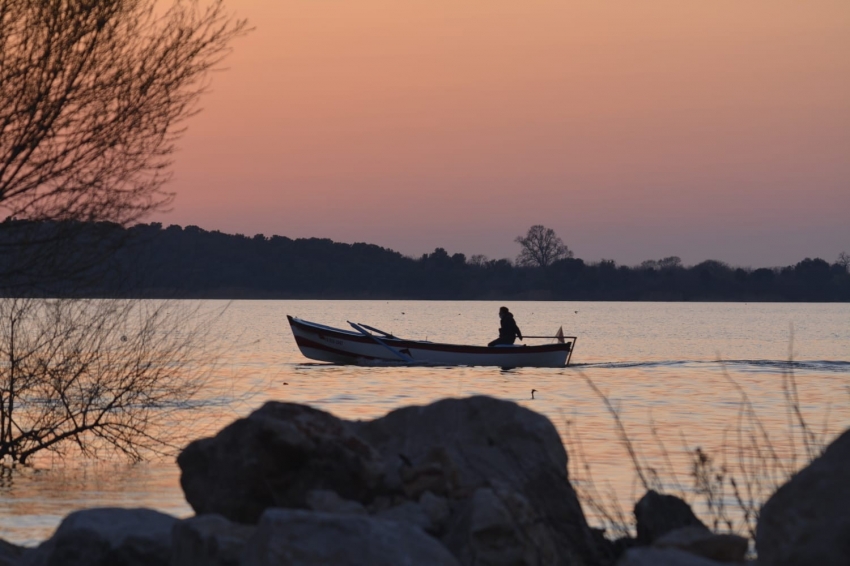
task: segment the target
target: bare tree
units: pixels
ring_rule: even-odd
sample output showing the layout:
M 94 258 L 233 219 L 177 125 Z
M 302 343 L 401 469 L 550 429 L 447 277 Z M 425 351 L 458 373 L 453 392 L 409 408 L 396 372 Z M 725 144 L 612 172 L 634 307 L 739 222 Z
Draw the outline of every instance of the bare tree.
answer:
M 573 254 L 551 228 L 547 228 L 542 225 L 533 225 L 528 231 L 525 237 L 519 236 L 514 241 L 520 244 L 522 248 L 520 253 L 517 257 L 516 263 L 521 266 L 532 267 L 546 267 L 560 259 L 573 257 Z
M 247 31 L 245 21 L 231 19 L 220 0 L 214 0 L 205 8 L 195 0 L 177 0 L 166 10 L 158 0 L 0 0 L 0 214 L 18 221 L 1 227 L 17 229 L 14 235 L 0 240 L 0 247 L 28 248 L 19 258 L 37 266 L 43 259 L 33 260 L 35 253 L 54 261 L 64 252 L 51 245 L 67 241 L 67 231 L 82 222 L 105 221 L 126 225 L 155 210 L 167 208 L 174 196 L 164 189 L 176 143 L 185 128 L 185 120 L 196 112 L 198 100 L 208 85 L 209 72 L 224 58 L 233 39 Z M 49 220 L 50 231 L 40 225 Z M 21 220 L 36 222 L 21 226 Z
M 245 31 L 245 21 L 231 21 L 219 0 L 202 10 L 196 0 L 176 1 L 163 15 L 156 11 L 157 0 L 1 0 L 0 5 L 0 202 L 9 215 L 31 219 L 131 222 L 171 201 L 171 193 L 163 191 L 175 142 L 183 131 L 181 123 L 196 110 L 196 103 L 207 85 L 208 71 L 220 61 L 232 39 Z
M 25 463 L 35 454 L 46 450 L 63 455 L 70 449 L 87 456 L 96 456 L 103 450 L 116 451 L 134 460 L 140 460 L 147 452 L 164 449 L 184 431 L 184 427 L 167 426 L 175 415 L 200 406 L 198 395 L 207 382 L 208 370 L 200 355 L 209 326 L 183 305 L 162 301 L 1 299 L 0 304 L 0 442 L 0 460 Z
M 233 39 L 247 32 L 246 21 L 232 19 L 221 0 L 173 0 L 169 7 L 161 0 L 0 0 L 0 214 L 6 218 L 0 225 L 0 286 L 5 294 L 26 295 L 48 280 L 59 280 L 105 266 L 110 255 L 124 243 L 114 229 L 169 206 L 174 195 L 164 189 L 176 145 L 209 82 L 209 73 L 223 60 Z M 194 311 L 162 302 L 10 298 L 0 299 L 0 460 L 24 463 L 42 450 L 63 453 L 72 447 L 87 456 L 105 449 L 117 450 L 134 460 L 167 445 L 175 427 L 160 426 L 176 413 L 191 407 L 202 385 L 196 355 L 205 321 L 193 318 Z M 65 286 L 62 293 L 74 294 L 75 288 Z

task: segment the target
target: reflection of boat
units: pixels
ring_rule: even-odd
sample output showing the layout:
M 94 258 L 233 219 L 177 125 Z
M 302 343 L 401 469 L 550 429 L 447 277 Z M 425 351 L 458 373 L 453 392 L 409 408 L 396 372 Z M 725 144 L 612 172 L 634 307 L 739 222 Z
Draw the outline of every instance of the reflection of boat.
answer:
M 569 363 L 576 337 L 564 337 L 560 329 L 557 335 L 552 337 L 557 343 L 541 345 L 506 345 L 493 347 L 436 343 L 427 341 L 401 339 L 381 330 L 362 324 L 349 323 L 354 330 L 343 330 L 287 316 L 297 344 L 304 356 L 311 359 L 340 364 L 373 365 L 393 364 L 412 365 L 534 367 L 564 367 Z

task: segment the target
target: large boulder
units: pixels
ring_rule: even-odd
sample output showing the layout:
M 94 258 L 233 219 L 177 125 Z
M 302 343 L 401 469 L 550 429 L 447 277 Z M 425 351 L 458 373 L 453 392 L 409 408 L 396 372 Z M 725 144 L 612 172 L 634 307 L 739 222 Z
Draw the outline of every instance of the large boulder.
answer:
M 257 526 L 257 531 L 246 546 L 241 559 L 241 566 L 322 566 L 332 564 L 336 566 L 359 566 L 365 564 L 375 566 L 458 566 L 458 562 L 444 546 L 418 528 L 405 523 L 352 514 L 336 514 L 286 509 L 269 509 L 263 515 Z
M 756 535 L 756 548 L 760 566 L 781 565 L 790 566 L 816 564 L 820 566 L 846 565 L 850 559 L 850 463 L 850 429 L 833 442 L 822 455 L 814 460 L 778 490 L 765 504 L 761 510 Z
M 432 533 L 438 532 L 439 526 L 434 524 L 427 512 L 418 502 L 406 501 L 398 505 L 384 510 L 376 514 L 375 516 L 382 519 L 405 523 L 414 526 L 418 527 L 427 532 Z
M 306 497 L 307 508 L 316 511 L 336 513 L 367 514 L 367 511 L 363 504 L 356 501 L 346 500 L 342 498 L 334 491 L 321 489 L 317 489 L 308 493 Z
M 20 563 L 27 566 L 50 566 L 54 565 L 75 566 L 169 566 L 171 552 L 171 531 L 178 519 L 171 516 L 149 509 L 97 508 L 70 513 L 61 523 L 52 537 L 33 550 L 23 556 Z
M 451 527 L 443 540 L 465 564 L 496 566 L 551 564 L 580 564 L 584 563 L 571 548 L 558 548 L 555 532 L 547 522 L 545 517 L 539 514 L 522 495 L 503 485 L 495 487 L 482 487 L 477 489 L 469 499 L 465 500 Z
M 744 562 L 748 550 L 749 542 L 747 538 L 729 533 L 713 533 L 701 527 L 695 526 L 681 528 L 668 532 L 656 540 L 652 545 L 657 548 L 675 548 L 705 557 L 719 562 L 738 563 Z
M 276 402 L 269 402 L 246 418 L 239 419 L 219 432 L 215 437 L 194 441 L 185 448 L 177 460 L 182 472 L 180 481 L 188 502 L 198 514 L 217 513 L 237 522 L 255 523 L 268 507 L 308 508 L 307 495 L 316 490 L 331 490 L 344 499 L 363 503 L 372 499 L 381 484 L 383 465 L 379 455 L 353 432 L 350 424 L 325 412 L 302 405 Z
M 709 530 L 696 516 L 688 504 L 677 496 L 661 494 L 653 490 L 649 490 L 638 502 L 633 508 L 637 526 L 637 545 L 649 545 L 667 533 L 685 527 L 697 527 L 708 533 Z
M 628 549 L 618 562 L 616 566 L 728 566 L 728 563 L 715 561 L 689 552 L 673 548 L 639 547 Z
M 13 566 L 19 562 L 27 549 L 24 547 L 13 544 L 1 539 L 0 540 L 0 566 Z
M 330 516 L 344 515 L 365 520 L 377 517 L 435 535 L 463 564 L 605 564 L 614 561 L 611 545 L 589 528 L 567 474 L 567 456 L 555 427 L 544 417 L 514 403 L 483 397 L 439 401 L 428 406 L 403 408 L 369 422 L 348 422 L 308 407 L 284 403 L 269 403 L 245 419 L 238 420 L 213 437 L 191 443 L 177 459 L 182 471 L 181 482 L 187 499 L 198 514 L 217 513 L 232 521 L 255 524 L 267 508 L 310 510 Z
M 241 555 L 246 543 L 256 530 L 256 526 L 234 523 L 217 514 L 206 514 L 179 521 L 174 526 L 172 532 L 172 554 L 170 566 L 240 566 Z
M 609 550 L 600 547 L 588 525 L 567 475 L 567 455 L 554 425 L 545 417 L 511 402 L 480 396 L 463 399 L 446 399 L 427 406 L 398 409 L 379 419 L 355 424 L 356 433 L 380 452 L 388 464 L 388 485 L 400 485 L 405 497 L 417 499 L 427 492 L 451 500 L 454 512 L 442 541 L 466 564 L 602 564 L 610 559 Z

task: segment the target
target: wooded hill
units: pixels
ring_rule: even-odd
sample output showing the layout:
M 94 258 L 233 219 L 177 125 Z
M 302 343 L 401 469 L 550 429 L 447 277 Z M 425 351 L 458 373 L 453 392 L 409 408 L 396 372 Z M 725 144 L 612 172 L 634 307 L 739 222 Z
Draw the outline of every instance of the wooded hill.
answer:
M 35 292 L 13 268 L 20 255 L 14 252 L 24 239 L 32 238 L 33 224 L 10 220 L 0 224 L 0 275 L 6 295 L 27 292 L 50 295 L 228 298 L 401 299 L 437 299 L 681 301 L 850 301 L 850 275 L 846 265 L 808 258 L 786 267 L 735 268 L 711 259 L 686 268 L 675 256 L 630 267 L 610 261 L 590 262 L 572 258 L 558 260 L 547 267 L 517 267 L 510 261 L 451 254 L 441 248 L 415 259 L 391 250 L 366 243 L 346 244 L 324 239 L 232 235 L 193 227 L 163 226 L 159 223 L 141 224 L 126 229 L 114 224 L 72 224 L 38 224 L 39 241 L 52 241 L 45 234 L 57 233 L 62 244 L 51 253 L 62 254 L 60 265 L 83 265 L 73 277 L 38 278 L 42 283 Z M 53 264 L 39 260 L 48 270 Z

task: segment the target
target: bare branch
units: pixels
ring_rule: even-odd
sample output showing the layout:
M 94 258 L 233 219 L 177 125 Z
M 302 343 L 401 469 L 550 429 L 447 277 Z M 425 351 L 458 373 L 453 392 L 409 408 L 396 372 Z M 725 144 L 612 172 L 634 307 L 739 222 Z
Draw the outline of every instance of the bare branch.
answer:
M 156 0 L 109 0 L 94 2 L 79 0 L 4 0 L 0 5 L 0 213 L 6 217 L 36 221 L 108 221 L 126 225 L 155 210 L 167 209 L 174 195 L 164 189 L 176 143 L 185 129 L 185 120 L 196 112 L 198 100 L 208 85 L 209 72 L 223 60 L 233 39 L 248 32 L 246 21 L 231 19 L 220 0 L 215 0 L 207 7 L 201 7 L 197 0 L 176 0 L 163 14 Z
M 60 300 L 0 299 L 0 395 L 0 457 L 23 463 L 36 453 L 49 450 L 61 453 L 69 446 L 76 446 L 81 454 L 93 456 L 103 449 L 119 452 L 134 460 L 141 459 L 148 451 L 160 451 L 173 444 L 182 433 L 164 425 L 182 413 L 203 407 L 197 396 L 208 380 L 210 364 L 200 356 L 210 328 L 210 319 L 184 303 L 130 300 Z

